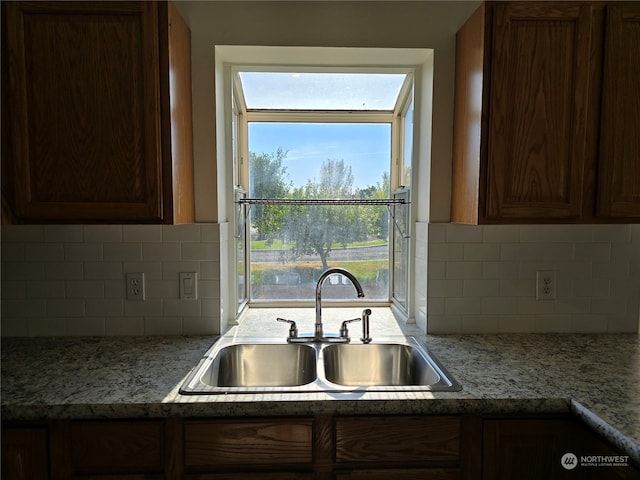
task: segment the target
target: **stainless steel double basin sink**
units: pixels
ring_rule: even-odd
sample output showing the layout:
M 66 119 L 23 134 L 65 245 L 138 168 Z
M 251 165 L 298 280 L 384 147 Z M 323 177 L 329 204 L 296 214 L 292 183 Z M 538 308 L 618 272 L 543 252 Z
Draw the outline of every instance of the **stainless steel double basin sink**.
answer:
M 181 394 L 281 393 L 382 391 L 386 392 L 427 391 L 456 391 L 462 388 L 428 350 L 425 344 L 414 337 L 402 337 L 377 340 L 369 344 L 353 343 L 287 343 L 283 340 L 221 337 L 209 350 L 184 382 L 180 390 Z

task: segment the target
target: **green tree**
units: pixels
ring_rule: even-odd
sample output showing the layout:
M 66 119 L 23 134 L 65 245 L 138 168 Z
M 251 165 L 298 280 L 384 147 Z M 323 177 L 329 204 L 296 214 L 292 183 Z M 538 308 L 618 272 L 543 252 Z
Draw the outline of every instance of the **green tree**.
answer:
M 273 154 L 249 152 L 249 197 L 254 198 L 286 198 L 289 194 L 291 183 L 288 179 L 287 167 L 282 164 L 288 153 L 279 147 Z M 286 209 L 282 206 L 273 206 L 253 205 L 251 212 L 251 223 L 261 239 L 268 239 L 270 234 L 279 230 L 283 224 Z
M 345 247 L 348 243 L 367 239 L 367 222 L 361 209 L 353 205 L 314 205 L 312 206 L 290 206 L 287 210 L 286 219 L 282 229 L 289 242 L 294 243 L 291 252 L 294 257 L 299 257 L 303 255 L 319 255 L 324 269 L 328 268 L 328 258 L 336 243 Z M 321 165 L 320 179 L 316 181 L 309 180 L 305 186 L 294 189 L 291 198 L 321 199 L 345 199 L 354 198 L 353 185 L 353 175 L 350 166 L 346 165 L 344 160 L 327 160 Z

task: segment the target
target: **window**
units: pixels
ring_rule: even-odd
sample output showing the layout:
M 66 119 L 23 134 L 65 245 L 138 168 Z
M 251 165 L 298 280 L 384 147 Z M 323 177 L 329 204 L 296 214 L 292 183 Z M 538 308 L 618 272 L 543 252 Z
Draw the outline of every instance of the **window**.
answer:
M 368 304 L 396 302 L 406 312 L 408 299 L 408 242 L 412 144 L 413 74 L 409 68 L 349 69 L 289 69 L 237 66 L 233 70 L 232 126 L 236 215 L 237 308 L 247 303 L 255 305 L 311 302 L 314 298 L 316 281 L 324 269 L 336 265 L 350 270 L 362 283 Z M 348 301 L 356 297 L 346 278 L 336 276 L 329 279 L 323 297 Z

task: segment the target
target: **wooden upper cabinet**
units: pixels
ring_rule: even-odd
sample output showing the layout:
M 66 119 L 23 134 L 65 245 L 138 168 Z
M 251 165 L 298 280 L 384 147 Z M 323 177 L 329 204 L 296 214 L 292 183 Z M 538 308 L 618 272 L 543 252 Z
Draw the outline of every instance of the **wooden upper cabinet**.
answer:
M 635 2 L 630 4 L 606 7 L 606 16 L 601 133 L 597 211 L 599 215 L 609 217 L 631 217 L 640 218 L 640 28 L 640 3 Z
M 624 7 L 608 7 L 605 82 L 602 81 L 602 35 L 604 31 L 605 6 L 601 3 L 579 2 L 490 2 L 482 5 L 459 31 L 457 37 L 452 202 L 452 221 L 463 223 L 577 223 L 613 221 L 603 215 L 628 221 L 637 215 L 640 198 L 640 142 L 637 133 L 640 128 L 640 98 L 634 86 L 640 82 L 638 59 L 640 30 L 632 12 L 637 10 L 637 3 Z M 602 135 L 601 153 L 598 157 L 599 131 Z M 622 11 L 626 12 L 627 23 L 621 22 Z M 600 98 L 604 101 L 600 119 Z
M 191 118 L 190 54 L 189 31 L 172 4 L 152 2 L 4 2 L 8 84 L 3 91 L 3 117 L 8 125 L 3 170 L 14 181 L 2 187 L 12 193 L 3 197 L 13 199 L 13 210 L 17 221 L 155 222 L 184 223 L 193 221 L 193 192 Z

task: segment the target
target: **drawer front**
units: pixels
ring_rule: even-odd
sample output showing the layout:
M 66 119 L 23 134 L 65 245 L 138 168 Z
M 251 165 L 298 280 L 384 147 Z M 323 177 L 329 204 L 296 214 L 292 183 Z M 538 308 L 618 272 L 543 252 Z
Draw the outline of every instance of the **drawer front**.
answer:
M 312 462 L 312 419 L 275 419 L 271 421 L 227 421 L 223 420 L 207 421 L 187 421 L 184 426 L 185 444 L 185 464 L 187 468 L 226 465 L 298 464 Z
M 398 417 L 372 417 L 336 418 L 336 462 L 420 462 L 457 462 L 460 454 L 460 417 L 410 417 L 400 416 Z
M 163 470 L 163 446 L 164 428 L 162 422 L 150 421 L 142 421 L 138 422 L 122 421 L 96 422 L 89 421 L 85 422 L 73 422 L 70 428 L 72 469 L 76 473 L 145 472 L 158 472 Z

